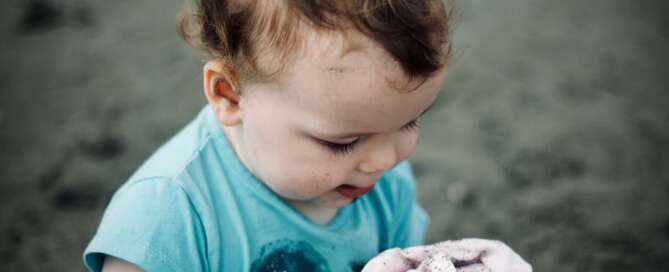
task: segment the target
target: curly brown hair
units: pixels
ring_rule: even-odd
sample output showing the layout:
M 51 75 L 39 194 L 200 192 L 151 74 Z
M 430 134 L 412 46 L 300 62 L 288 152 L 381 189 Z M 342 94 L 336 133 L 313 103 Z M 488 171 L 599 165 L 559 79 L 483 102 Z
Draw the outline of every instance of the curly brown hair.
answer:
M 319 31 L 340 31 L 352 27 L 380 45 L 402 68 L 409 78 L 419 77 L 427 78 L 445 65 L 451 53 L 450 34 L 454 0 L 251 0 L 200 0 L 195 9 L 185 4 L 178 19 L 178 33 L 190 45 L 202 51 L 207 59 L 223 59 L 233 67 L 242 80 L 251 78 L 260 79 L 279 72 L 279 67 L 273 71 L 266 71 L 267 67 L 258 65 L 258 58 L 264 50 L 274 50 L 284 63 L 299 46 L 299 29 L 306 26 Z

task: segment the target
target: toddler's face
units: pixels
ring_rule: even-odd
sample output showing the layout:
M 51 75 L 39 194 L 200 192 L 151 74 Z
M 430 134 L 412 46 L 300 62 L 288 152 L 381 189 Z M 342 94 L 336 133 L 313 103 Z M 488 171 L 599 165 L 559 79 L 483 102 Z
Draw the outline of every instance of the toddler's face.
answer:
M 364 193 L 366 188 L 374 185 L 383 173 L 411 155 L 417 142 L 417 119 L 435 101 L 446 71 L 439 71 L 414 91 L 401 90 L 397 87 L 406 87 L 407 78 L 399 67 L 380 47 L 361 35 L 353 33 L 348 39 L 355 50 L 348 50 L 341 35 L 318 35 L 308 39 L 302 53 L 271 82 L 245 86 L 239 104 L 241 111 L 241 124 L 224 128 L 242 162 L 272 190 L 296 207 L 327 208 L 338 208 L 350 203 L 359 194 Z M 415 88 L 422 79 L 409 83 L 409 88 Z

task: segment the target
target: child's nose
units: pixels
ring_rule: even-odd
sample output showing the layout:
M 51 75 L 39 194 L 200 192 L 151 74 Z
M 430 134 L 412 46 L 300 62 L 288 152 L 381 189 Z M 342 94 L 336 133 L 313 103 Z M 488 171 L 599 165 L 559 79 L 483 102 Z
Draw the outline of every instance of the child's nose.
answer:
M 362 172 L 369 174 L 375 174 L 389 169 L 393 167 L 398 161 L 398 157 L 397 150 L 395 146 L 392 142 L 388 141 L 388 142 L 381 144 L 370 150 L 367 157 L 360 163 L 359 167 Z

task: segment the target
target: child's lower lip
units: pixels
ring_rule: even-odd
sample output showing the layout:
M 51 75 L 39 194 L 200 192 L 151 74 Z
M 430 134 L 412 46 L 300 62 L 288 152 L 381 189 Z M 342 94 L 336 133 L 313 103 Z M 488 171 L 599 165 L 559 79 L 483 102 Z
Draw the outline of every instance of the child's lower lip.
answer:
M 335 189 L 338 193 L 345 197 L 350 198 L 354 198 L 358 197 L 367 193 L 373 189 L 374 185 L 367 187 L 357 187 L 349 185 L 341 185 Z

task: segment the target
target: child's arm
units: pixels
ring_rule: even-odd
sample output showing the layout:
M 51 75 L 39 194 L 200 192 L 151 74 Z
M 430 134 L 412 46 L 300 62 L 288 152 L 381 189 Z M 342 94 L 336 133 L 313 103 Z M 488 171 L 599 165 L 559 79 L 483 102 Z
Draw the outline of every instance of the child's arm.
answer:
M 179 181 L 167 178 L 152 177 L 131 182 L 125 185 L 116 193 L 105 210 L 101 223 L 93 239 L 86 249 L 84 256 L 85 265 L 91 271 L 98 272 L 102 270 L 108 255 L 131 263 L 147 271 L 192 271 L 205 270 L 208 264 L 205 231 L 201 220 L 190 197 L 181 185 Z
M 102 268 L 102 272 L 143 272 L 143 270 L 135 265 L 131 263 L 121 259 L 114 257 L 110 255 L 105 255 L 104 263 Z

